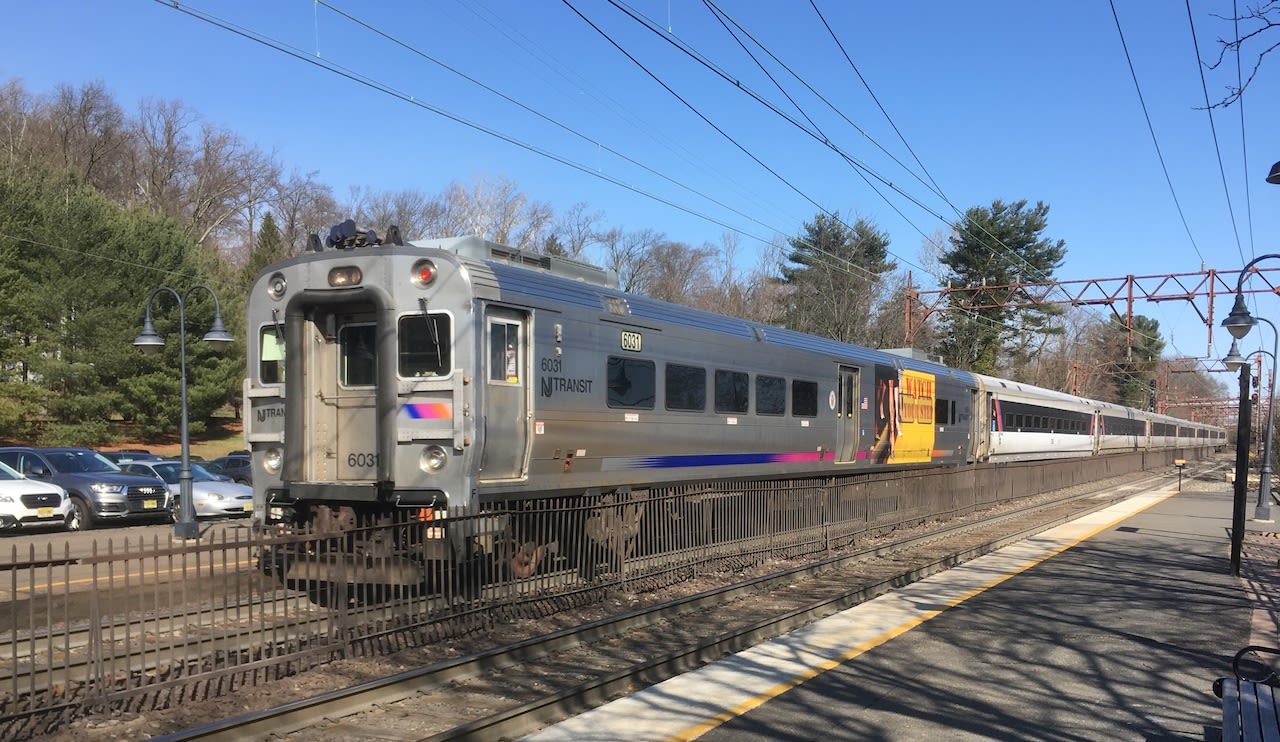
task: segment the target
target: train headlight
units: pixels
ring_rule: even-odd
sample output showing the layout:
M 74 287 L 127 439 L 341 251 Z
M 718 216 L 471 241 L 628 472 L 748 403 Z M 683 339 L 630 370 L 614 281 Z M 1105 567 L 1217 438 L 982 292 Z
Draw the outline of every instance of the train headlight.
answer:
M 437 269 L 433 262 L 425 258 L 414 263 L 411 276 L 411 280 L 414 285 L 420 288 L 424 288 L 434 281 L 437 274 Z
M 344 266 L 331 269 L 328 274 L 328 284 L 332 287 L 338 288 L 359 285 L 362 281 L 362 272 L 358 267 L 352 266 Z
M 448 455 L 442 447 L 437 445 L 432 445 L 425 448 L 421 456 L 420 465 L 423 471 L 430 473 L 438 472 L 444 468 L 448 459 Z
M 267 286 L 267 293 L 275 300 L 280 300 L 284 295 L 287 288 L 287 281 L 282 273 L 275 273 L 269 280 Z
M 282 449 L 273 447 L 268 449 L 265 453 L 263 459 L 263 467 L 266 472 L 273 476 L 279 476 L 282 467 L 283 457 L 283 453 Z

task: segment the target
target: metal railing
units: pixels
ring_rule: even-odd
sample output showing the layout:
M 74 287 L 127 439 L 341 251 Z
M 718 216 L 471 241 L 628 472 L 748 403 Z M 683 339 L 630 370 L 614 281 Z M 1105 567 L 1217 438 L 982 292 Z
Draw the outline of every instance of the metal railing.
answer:
M 541 618 L 564 608 L 595 603 L 619 592 L 655 590 L 711 571 L 754 567 L 779 559 L 819 558 L 896 528 L 963 515 L 995 503 L 1168 463 L 1137 453 L 1096 461 L 1014 464 L 786 480 L 693 483 L 672 487 L 510 503 L 468 516 L 367 529 L 357 534 L 270 537 L 244 527 L 212 531 L 198 542 L 106 532 L 63 537 L 0 555 L 0 738 L 32 737 L 90 709 L 163 707 L 186 697 L 283 678 L 339 658 L 390 651 L 476 631 L 511 618 Z M 486 558 L 449 563 L 406 560 L 430 542 L 463 532 L 488 532 Z M 364 544 L 383 544 L 386 551 L 349 554 L 353 535 Z

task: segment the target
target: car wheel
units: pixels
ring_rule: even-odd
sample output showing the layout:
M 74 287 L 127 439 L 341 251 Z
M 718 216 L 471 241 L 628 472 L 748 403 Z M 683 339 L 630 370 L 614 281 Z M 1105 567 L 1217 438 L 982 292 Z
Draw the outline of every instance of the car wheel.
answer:
M 73 531 L 90 530 L 93 526 L 92 515 L 89 507 L 84 500 L 77 498 L 72 498 L 72 511 L 68 516 L 65 525 L 66 530 Z

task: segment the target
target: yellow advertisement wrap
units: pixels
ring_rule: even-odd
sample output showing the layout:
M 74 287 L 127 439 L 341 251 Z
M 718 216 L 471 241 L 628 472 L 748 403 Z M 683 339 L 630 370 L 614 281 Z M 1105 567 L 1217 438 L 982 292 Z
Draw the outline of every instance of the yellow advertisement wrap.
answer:
M 935 439 L 936 380 L 933 374 L 907 370 L 902 370 L 898 379 L 888 379 L 884 389 L 877 389 L 877 396 L 881 397 L 887 418 L 881 443 L 886 445 L 888 457 L 880 459 L 888 463 L 925 463 L 931 460 Z

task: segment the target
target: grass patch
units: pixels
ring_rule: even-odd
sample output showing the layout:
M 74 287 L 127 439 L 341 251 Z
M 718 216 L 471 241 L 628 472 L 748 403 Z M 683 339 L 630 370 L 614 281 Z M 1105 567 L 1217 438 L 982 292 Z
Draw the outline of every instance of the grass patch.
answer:
M 241 421 L 228 418 L 214 418 L 208 422 L 205 433 L 189 436 L 189 451 L 191 456 L 209 460 L 225 455 L 232 451 L 246 449 Z M 101 450 L 110 451 L 133 448 L 144 449 L 156 454 L 172 458 L 179 458 L 181 451 L 181 436 L 175 435 L 158 440 L 128 440 L 122 439 L 115 443 L 101 447 Z

